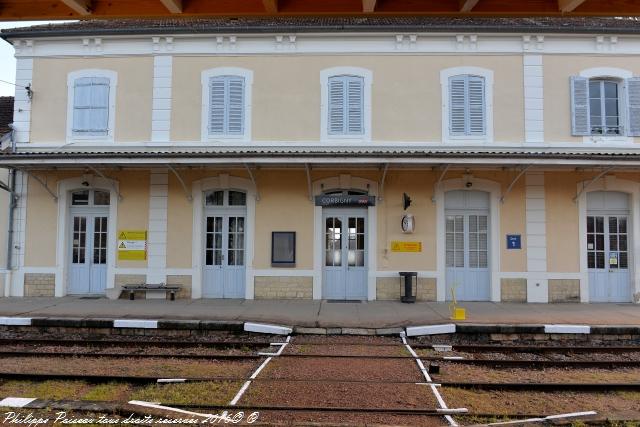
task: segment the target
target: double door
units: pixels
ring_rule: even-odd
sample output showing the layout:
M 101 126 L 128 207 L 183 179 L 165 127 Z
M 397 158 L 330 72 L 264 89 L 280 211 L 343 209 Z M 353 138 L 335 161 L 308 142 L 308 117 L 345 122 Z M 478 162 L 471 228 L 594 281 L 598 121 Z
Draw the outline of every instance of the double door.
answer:
M 446 285 L 447 299 L 452 299 L 454 293 L 457 300 L 476 301 L 490 300 L 489 241 L 489 217 L 487 212 L 446 212 L 446 251 L 445 255 L 446 265 Z
M 591 214 L 587 217 L 587 260 L 589 276 L 590 302 L 628 302 L 630 298 L 629 251 L 629 220 L 628 215 L 617 215 Z
M 107 262 L 108 215 L 106 212 L 94 212 L 88 213 L 78 212 L 71 214 L 71 229 L 69 281 L 69 294 L 103 294 L 106 288 Z
M 209 298 L 245 298 L 245 281 L 246 213 L 218 213 L 207 214 L 205 218 L 205 244 L 203 286 L 203 296 Z
M 327 299 L 348 300 L 367 300 L 367 252 L 366 248 L 367 242 L 367 213 L 366 209 L 346 210 L 348 209 L 325 209 L 323 213 L 324 237 L 323 298 Z

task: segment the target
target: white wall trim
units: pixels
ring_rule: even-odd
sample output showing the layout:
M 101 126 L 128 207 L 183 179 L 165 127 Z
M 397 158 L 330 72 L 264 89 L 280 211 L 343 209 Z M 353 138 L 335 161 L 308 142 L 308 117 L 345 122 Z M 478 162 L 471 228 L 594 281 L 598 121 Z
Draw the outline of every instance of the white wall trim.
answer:
M 69 238 L 70 210 L 70 191 L 77 189 L 99 189 L 110 192 L 110 199 L 108 225 L 107 252 L 107 270 L 106 289 L 113 289 L 115 285 L 115 272 L 117 249 L 117 224 L 119 185 L 118 181 L 94 176 L 88 179 L 86 175 L 58 181 L 58 205 L 56 261 L 55 296 L 65 296 L 68 290 Z M 88 181 L 91 185 L 85 188 L 82 184 L 83 181 Z
M 246 245 L 245 252 L 245 299 L 254 299 L 254 273 L 253 268 L 255 233 L 255 218 L 257 189 L 251 180 L 224 174 L 195 181 L 192 185 L 193 228 L 192 251 L 192 299 L 202 298 L 202 283 L 204 263 L 204 192 L 216 189 L 224 190 L 229 189 L 238 189 L 246 192 L 246 211 L 247 217 L 245 241 Z
M 368 206 L 367 211 L 367 295 L 368 300 L 376 300 L 376 293 L 377 257 L 378 252 L 377 243 L 377 206 Z M 313 195 L 320 195 L 325 191 L 333 189 L 356 189 L 366 191 L 372 196 L 378 196 L 378 183 L 374 181 L 349 175 L 340 175 L 314 181 L 312 185 Z M 313 258 L 314 262 L 313 299 L 322 299 L 323 255 L 324 236 L 322 220 L 322 207 L 314 205 L 314 227 Z
M 270 269 L 265 269 L 253 270 L 254 277 L 260 276 L 271 277 L 314 277 L 314 270 L 304 270 L 281 268 L 272 268 Z
M 235 67 L 218 67 L 202 71 L 201 75 L 202 95 L 201 126 L 201 140 L 204 142 L 229 141 L 244 142 L 250 142 L 252 134 L 252 99 L 253 71 L 245 68 Z M 209 82 L 211 78 L 219 76 L 227 76 L 230 75 L 243 77 L 245 81 L 244 94 L 244 133 L 241 135 L 234 135 L 218 136 L 210 135 L 208 128 L 210 105 L 209 86 Z
M 490 289 L 491 301 L 499 302 L 501 297 L 500 276 L 501 233 L 500 210 L 501 185 L 493 181 L 468 176 L 463 178 L 444 180 L 435 190 L 437 242 L 436 248 L 437 268 L 437 301 L 446 301 L 445 232 L 445 192 L 457 190 L 484 191 L 490 193 L 490 240 L 489 245 L 491 276 Z M 466 187 L 468 182 L 472 183 L 472 187 Z
M 151 141 L 158 142 L 169 142 L 171 139 L 170 135 L 171 130 L 172 92 L 172 72 L 173 56 L 154 56 L 153 90 L 151 132 Z
M 32 84 L 33 74 L 33 58 L 17 58 L 16 63 L 16 73 L 13 122 L 15 133 L 15 142 L 30 142 L 30 133 L 31 111 L 32 105 L 27 92 L 26 87 Z
M 470 66 L 461 66 L 444 69 L 440 71 L 440 78 L 442 102 L 442 141 L 445 143 L 488 143 L 493 142 L 494 137 L 493 120 L 493 97 L 494 75 L 493 71 L 485 68 Z M 449 78 L 458 75 L 471 75 L 483 77 L 485 80 L 485 119 L 486 133 L 482 136 L 454 136 L 450 135 L 449 110 Z
M 79 141 L 88 141 L 113 142 L 115 133 L 116 96 L 118 80 L 116 71 L 101 69 L 83 69 L 70 72 L 67 76 L 67 113 L 66 136 L 68 143 Z M 73 126 L 74 96 L 74 84 L 76 79 L 85 77 L 99 77 L 108 78 L 110 82 L 109 95 L 108 131 L 106 136 L 73 136 Z
M 523 62 L 524 99 L 525 131 L 525 142 L 530 143 L 544 143 L 544 77 L 543 56 L 539 54 L 535 55 L 523 55 Z
M 622 179 L 609 175 L 591 184 L 585 191 L 583 191 L 577 201 L 578 205 L 579 238 L 580 268 L 580 298 L 582 303 L 588 303 L 590 298 L 589 287 L 589 279 L 587 259 L 587 238 L 586 227 L 587 205 L 587 193 L 597 191 L 617 191 L 629 194 L 630 198 L 630 210 L 632 234 L 632 251 L 630 255 L 632 259 L 630 263 L 630 273 L 632 294 L 636 295 L 640 295 L 640 194 L 640 185 L 636 182 Z M 577 192 L 580 192 L 589 181 L 584 181 L 577 184 Z M 640 298 L 634 298 L 634 302 L 640 302 Z
M 339 67 L 334 67 L 321 70 L 320 75 L 321 97 L 321 113 L 320 128 L 321 142 L 326 141 L 332 141 L 336 142 L 343 141 L 349 141 L 370 142 L 372 138 L 372 94 L 373 74 L 371 70 L 359 67 L 352 67 L 343 66 Z M 328 131 L 328 83 L 330 76 L 349 75 L 361 77 L 364 79 L 363 92 L 363 116 L 364 133 L 361 135 L 330 135 Z
M 149 217 L 147 242 L 148 270 L 146 277 L 147 283 L 166 283 L 167 278 L 166 269 L 167 247 L 167 220 L 168 192 L 168 172 L 165 168 L 161 170 L 151 170 L 150 176 Z
M 633 77 L 633 73 L 629 70 L 613 67 L 594 67 L 586 69 L 580 71 L 579 75 L 586 78 L 611 77 L 621 79 L 625 79 Z

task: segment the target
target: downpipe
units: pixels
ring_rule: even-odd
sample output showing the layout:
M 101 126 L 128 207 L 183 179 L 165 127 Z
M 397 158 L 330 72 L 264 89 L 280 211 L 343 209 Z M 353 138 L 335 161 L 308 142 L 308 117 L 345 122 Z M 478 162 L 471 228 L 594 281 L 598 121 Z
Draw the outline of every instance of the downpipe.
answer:
M 11 282 L 12 280 L 13 266 L 14 224 L 15 209 L 17 205 L 17 197 L 15 193 L 16 183 L 16 168 L 9 168 L 9 186 L 11 191 L 9 195 L 10 201 L 8 208 L 9 209 L 8 216 L 7 252 L 6 263 L 6 271 L 4 287 L 4 296 L 10 296 Z M 16 149 L 15 136 L 15 129 L 12 123 L 9 125 L 11 131 L 10 135 L 11 153 L 15 153 Z

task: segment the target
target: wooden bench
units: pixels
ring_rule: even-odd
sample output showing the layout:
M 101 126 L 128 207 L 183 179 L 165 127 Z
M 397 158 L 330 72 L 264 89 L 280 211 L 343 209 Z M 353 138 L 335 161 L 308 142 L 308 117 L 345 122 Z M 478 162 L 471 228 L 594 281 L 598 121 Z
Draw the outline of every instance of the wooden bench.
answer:
M 135 291 L 142 291 L 165 292 L 165 299 L 166 297 L 166 293 L 169 293 L 171 302 L 175 300 L 175 293 L 180 290 L 180 286 L 174 285 L 166 285 L 164 282 L 159 284 L 146 284 L 124 285 L 122 288 L 123 292 L 129 292 L 129 300 L 135 300 Z

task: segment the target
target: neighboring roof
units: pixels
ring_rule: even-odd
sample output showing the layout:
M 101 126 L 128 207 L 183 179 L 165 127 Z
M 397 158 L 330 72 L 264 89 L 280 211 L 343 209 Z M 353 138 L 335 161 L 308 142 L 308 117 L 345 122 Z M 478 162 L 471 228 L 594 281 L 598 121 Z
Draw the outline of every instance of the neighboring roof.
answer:
M 39 37 L 101 35 L 173 34 L 246 33 L 315 32 L 448 32 L 507 33 L 558 33 L 595 34 L 609 33 L 622 34 L 640 34 L 640 19 L 628 17 L 541 17 L 519 18 L 443 17 L 397 16 L 399 17 L 286 17 L 264 18 L 215 18 L 203 19 L 185 18 L 163 19 L 135 19 L 87 20 L 68 23 L 51 24 L 1 30 L 1 38 L 28 37 L 35 38 Z
M 0 136 L 1 136 L 11 131 L 9 124 L 13 123 L 14 103 L 14 97 L 0 97 Z

